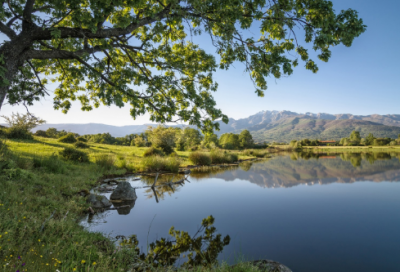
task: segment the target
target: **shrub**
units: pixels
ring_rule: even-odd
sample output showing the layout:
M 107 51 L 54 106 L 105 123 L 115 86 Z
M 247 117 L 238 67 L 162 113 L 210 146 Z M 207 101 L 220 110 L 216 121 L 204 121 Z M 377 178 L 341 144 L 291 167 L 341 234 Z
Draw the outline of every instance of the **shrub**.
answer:
M 84 152 L 70 147 L 66 147 L 61 151 L 59 153 L 64 159 L 69 161 L 84 162 L 88 162 L 88 155 Z
M 48 171 L 53 173 L 57 173 L 64 174 L 66 169 L 64 163 L 58 159 L 58 157 L 54 154 L 49 157 L 34 157 L 33 160 L 33 167 L 36 168 L 44 168 Z
M 233 163 L 238 161 L 238 155 L 234 153 L 226 153 L 228 154 L 224 154 L 226 164 L 227 163 Z
M 210 152 L 210 156 L 213 164 L 234 163 L 233 162 L 238 162 L 238 155 L 234 153 L 222 153 L 221 151 L 213 150 Z
M 41 130 L 37 130 L 34 134 L 35 136 L 44 137 L 48 137 L 46 131 Z
M 86 143 L 87 141 L 87 139 L 81 136 L 80 136 L 76 138 L 77 140 L 78 141 Z
M 118 168 L 122 169 L 127 168 L 127 163 L 125 159 L 119 159 L 115 161 L 114 165 Z
M 211 165 L 212 161 L 212 160 L 209 154 L 202 152 L 194 152 L 189 154 L 189 159 L 193 164 L 198 165 L 207 165 L 205 166 Z
M 110 154 L 101 154 L 94 156 L 95 162 L 95 163 L 101 167 L 106 169 L 110 169 L 114 166 L 115 160 L 115 156 Z
M 210 153 L 211 160 L 213 164 L 220 164 L 225 163 L 224 153 L 220 150 L 212 150 Z
M 85 148 L 89 148 L 89 144 L 88 146 L 86 143 L 79 141 L 77 141 L 74 145 L 75 148 L 83 148 L 81 149 Z
M 135 145 L 137 147 L 145 147 L 146 145 L 146 141 L 141 137 L 137 137 L 131 141 L 131 145 Z
M 145 171 L 156 172 L 161 171 L 178 172 L 181 162 L 178 158 L 174 157 L 166 157 L 168 158 L 157 156 L 153 156 L 149 157 L 145 157 L 141 162 L 141 169 Z
M 59 142 L 68 143 L 75 143 L 77 141 L 74 134 L 72 133 L 68 133 L 67 135 L 63 136 L 58 139 Z
M 5 129 L 6 138 L 15 139 L 26 139 L 30 140 L 33 139 L 32 133 L 29 131 L 21 127 L 12 127 Z
M 143 155 L 145 157 L 154 156 L 158 155 L 156 156 L 163 156 L 165 155 L 163 151 L 161 149 L 153 148 L 155 147 L 151 147 L 145 151 Z
M 189 148 L 189 151 L 196 151 L 200 148 L 197 146 L 193 146 Z

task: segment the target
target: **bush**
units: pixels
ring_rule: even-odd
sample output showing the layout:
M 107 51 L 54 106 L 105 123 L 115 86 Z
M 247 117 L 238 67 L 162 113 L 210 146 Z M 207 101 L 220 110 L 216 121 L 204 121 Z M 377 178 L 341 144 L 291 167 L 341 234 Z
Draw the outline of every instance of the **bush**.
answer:
M 225 159 L 224 154 L 221 150 L 212 150 L 210 153 L 211 160 L 213 164 L 220 164 L 225 163 Z
M 89 144 L 88 146 L 86 143 L 79 141 L 77 141 L 74 145 L 75 148 L 83 148 L 81 149 L 85 148 L 89 148 Z
M 95 163 L 101 167 L 106 169 L 110 169 L 114 166 L 115 160 L 115 156 L 110 154 L 102 154 L 94 156 L 95 162 Z
M 131 146 L 133 146 L 133 145 L 137 147 L 145 147 L 146 145 L 146 141 L 141 137 L 137 137 L 131 141 Z
M 161 171 L 166 171 L 173 172 L 175 173 L 179 171 L 179 167 L 181 163 L 181 162 L 178 158 L 174 157 L 166 157 L 168 158 L 157 156 L 152 156 L 150 157 L 145 157 L 141 162 L 141 169 L 144 171 L 156 172 Z
M 213 150 L 210 152 L 210 156 L 213 164 L 234 163 L 233 162 L 238 162 L 238 155 L 234 153 L 222 153 L 221 151 Z
M 76 138 L 77 140 L 78 141 L 86 143 L 87 141 L 87 139 L 81 136 L 80 136 Z
M 55 173 L 57 173 L 64 174 L 66 169 L 64 163 L 58 159 L 58 157 L 54 154 L 49 157 L 34 157 L 33 160 L 33 167 L 36 168 L 43 168 L 50 172 Z
M 21 127 L 9 127 L 11 128 L 6 128 L 5 131 L 6 137 L 10 139 L 25 139 L 32 140 L 33 138 L 32 133 Z
M 193 164 L 198 165 L 207 165 L 205 166 L 211 165 L 212 161 L 212 160 L 209 154 L 202 152 L 194 152 L 189 154 L 189 159 Z
M 163 151 L 161 149 L 153 148 L 155 147 L 151 147 L 145 151 L 143 155 L 144 157 L 155 156 L 163 156 L 165 155 Z
M 44 137 L 48 137 L 46 131 L 41 130 L 37 130 L 34 134 L 35 136 Z
M 73 143 L 77 142 L 77 141 L 74 134 L 72 133 L 68 133 L 68 134 L 59 138 L 58 141 L 64 143 Z
M 78 150 L 70 147 L 67 147 L 63 150 L 58 153 L 66 160 L 70 161 L 83 162 L 87 162 L 89 161 L 88 156 L 85 152 L 81 151 Z

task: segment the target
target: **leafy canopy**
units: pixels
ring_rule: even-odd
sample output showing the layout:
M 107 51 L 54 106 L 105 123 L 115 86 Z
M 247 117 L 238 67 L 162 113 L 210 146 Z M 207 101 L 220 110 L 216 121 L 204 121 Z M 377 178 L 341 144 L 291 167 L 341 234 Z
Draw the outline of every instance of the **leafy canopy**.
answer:
M 216 118 L 227 122 L 228 118 L 218 109 L 212 95 L 218 86 L 212 77 L 216 69 L 227 69 L 236 61 L 242 62 L 254 83 L 256 93 L 262 97 L 267 87 L 266 77 L 279 78 L 283 75 L 291 75 L 300 60 L 304 62 L 305 68 L 315 73 L 319 70 L 304 44 L 311 43 L 319 59 L 326 62 L 331 56 L 331 47 L 341 44 L 350 46 L 355 38 L 365 31 L 366 27 L 355 10 L 349 9 L 336 13 L 331 1 L 321 0 L 117 0 L 68 0 L 0 0 L 0 31 L 10 38 L 0 48 L 0 55 L 7 45 L 13 45 L 20 65 L 9 83 L 6 77 L 12 63 L 5 53 L 0 60 L 0 75 L 7 86 L 8 102 L 12 104 L 21 103 L 31 104 L 46 94 L 45 85 L 50 82 L 60 83 L 55 91 L 54 107 L 66 112 L 71 108 L 71 101 L 80 100 L 83 110 L 88 111 L 98 107 L 102 104 L 122 106 L 129 103 L 133 119 L 148 112 L 151 120 L 157 122 L 184 121 L 208 131 L 217 128 Z M 219 56 L 219 62 L 190 39 L 195 35 L 209 37 Z M 251 38 L 242 33 L 252 26 L 259 26 L 260 34 Z M 24 42 L 18 46 L 14 46 L 19 42 Z

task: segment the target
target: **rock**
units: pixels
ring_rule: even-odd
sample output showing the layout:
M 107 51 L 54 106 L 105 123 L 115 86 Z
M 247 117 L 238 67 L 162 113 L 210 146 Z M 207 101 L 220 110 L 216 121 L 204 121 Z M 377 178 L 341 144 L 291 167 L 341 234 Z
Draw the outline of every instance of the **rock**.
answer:
M 137 199 L 137 196 L 135 192 L 135 189 L 132 187 L 131 186 L 129 182 L 123 181 L 125 182 L 120 182 L 112 194 L 111 193 L 110 199 L 113 200 L 129 201 L 133 201 Z
M 91 207 L 94 208 L 98 209 L 110 207 L 112 204 L 105 196 L 93 194 L 89 194 L 86 201 L 88 203 L 90 203 Z
M 116 209 L 118 213 L 118 214 L 123 215 L 128 215 L 133 207 L 134 207 L 135 203 L 135 201 L 124 201 L 120 202 L 113 202 L 113 205 Z
M 250 261 L 249 263 L 258 268 L 260 271 L 265 272 L 271 272 L 269 271 L 278 272 L 293 272 L 289 268 L 284 265 L 274 261 L 270 260 L 259 260 L 255 261 Z

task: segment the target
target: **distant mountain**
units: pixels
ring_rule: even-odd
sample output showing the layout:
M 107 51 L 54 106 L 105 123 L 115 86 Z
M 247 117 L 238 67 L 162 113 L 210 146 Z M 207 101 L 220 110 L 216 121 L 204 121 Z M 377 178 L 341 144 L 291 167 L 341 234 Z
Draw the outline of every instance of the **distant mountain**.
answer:
M 358 130 L 364 138 L 368 133 L 372 133 L 377 137 L 387 137 L 396 138 L 400 132 L 400 115 L 364 115 L 316 113 L 299 113 L 288 111 L 263 111 L 249 117 L 236 120 L 230 117 L 228 125 L 220 121 L 220 130 L 216 133 L 220 135 L 229 132 L 238 133 L 244 129 L 248 129 L 257 141 L 289 141 L 293 139 L 300 139 L 305 138 L 326 140 L 331 139 L 339 140 L 340 138 L 348 136 L 353 130 Z M 39 129 L 44 130 L 53 127 L 59 130 L 64 130 L 74 132 L 80 134 L 86 134 L 109 133 L 115 137 L 120 137 L 128 134 L 144 132 L 148 126 L 153 124 L 122 126 L 117 126 L 92 123 L 88 124 L 48 124 L 42 125 L 34 129 L 34 132 Z
M 369 115 L 365 116 L 346 114 L 308 113 L 302 114 L 289 111 L 263 111 L 246 118 L 237 120 L 231 119 L 228 124 L 220 124 L 221 128 L 220 133 L 232 132 L 237 133 L 244 129 L 248 129 L 257 141 L 289 141 L 293 139 L 300 139 L 305 138 L 326 140 L 331 139 L 338 140 L 349 135 L 354 130 L 359 130 L 363 138 L 369 133 L 373 133 L 377 137 L 387 137 L 396 138 L 400 133 L 400 115 Z

